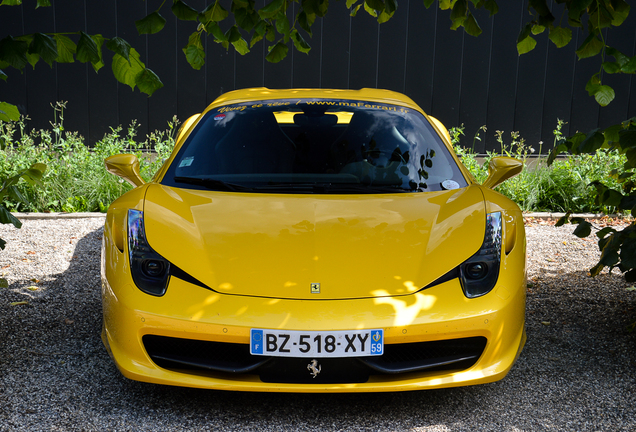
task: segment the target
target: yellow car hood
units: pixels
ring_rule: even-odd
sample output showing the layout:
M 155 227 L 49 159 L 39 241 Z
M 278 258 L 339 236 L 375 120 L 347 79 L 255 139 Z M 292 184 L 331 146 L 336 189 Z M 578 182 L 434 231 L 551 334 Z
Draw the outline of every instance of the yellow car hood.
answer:
M 314 195 L 235 193 L 180 189 L 155 184 L 148 186 L 144 207 L 146 234 L 149 244 L 162 256 L 215 291 L 237 295 L 317 300 L 404 295 L 421 289 L 473 255 L 480 247 L 484 239 L 485 211 L 483 195 L 478 185 L 456 190 L 437 192 L 370 195 Z M 320 293 L 312 293 L 311 284 L 320 284 Z

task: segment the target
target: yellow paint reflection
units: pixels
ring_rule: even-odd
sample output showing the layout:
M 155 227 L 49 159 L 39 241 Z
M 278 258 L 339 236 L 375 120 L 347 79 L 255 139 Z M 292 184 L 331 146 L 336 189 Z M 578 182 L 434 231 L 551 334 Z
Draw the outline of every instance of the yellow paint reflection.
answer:
M 233 289 L 233 285 L 229 283 L 223 283 L 219 285 L 219 289 L 224 290 L 224 291 L 231 290 Z
M 413 295 L 404 298 L 390 297 L 388 292 L 384 290 L 377 290 L 372 292 L 373 295 L 379 297 L 374 300 L 375 305 L 388 304 L 394 308 L 395 312 L 394 326 L 405 326 L 411 324 L 422 311 L 430 310 L 434 305 L 437 299 L 435 296 L 421 293 L 417 293 Z M 406 299 L 410 300 L 415 299 L 415 302 L 408 304 Z
M 410 292 L 415 292 L 421 289 L 415 285 L 413 281 L 405 281 L 403 284 L 407 289 Z
M 220 295 L 216 294 L 214 294 L 209 296 L 204 300 L 204 304 L 206 305 L 210 305 L 214 303 L 220 299 Z

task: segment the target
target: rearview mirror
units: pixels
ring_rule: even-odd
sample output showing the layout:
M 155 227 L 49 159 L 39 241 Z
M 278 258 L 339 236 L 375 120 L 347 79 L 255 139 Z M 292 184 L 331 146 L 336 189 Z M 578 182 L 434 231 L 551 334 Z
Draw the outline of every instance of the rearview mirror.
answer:
M 482 185 L 492 189 L 506 180 L 520 173 L 523 168 L 523 162 L 511 157 L 494 157 L 489 163 L 488 170 L 489 176 Z
M 145 182 L 140 175 L 140 167 L 138 159 L 134 154 L 117 154 L 109 157 L 105 159 L 105 166 L 107 171 L 120 177 L 128 182 L 135 187 L 145 184 Z

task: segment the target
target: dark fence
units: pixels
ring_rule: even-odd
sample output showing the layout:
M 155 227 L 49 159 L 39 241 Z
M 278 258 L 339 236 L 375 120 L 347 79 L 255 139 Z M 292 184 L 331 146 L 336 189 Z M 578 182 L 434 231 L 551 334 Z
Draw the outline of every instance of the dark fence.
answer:
M 604 75 L 604 82 L 614 87 L 617 99 L 605 108 L 600 108 L 584 89 L 586 81 L 601 68 L 599 58 L 578 61 L 574 51 L 584 38 L 582 31 L 575 30 L 573 44 L 559 50 L 542 34 L 534 51 L 519 57 L 516 51 L 516 38 L 528 15 L 526 2 L 500 1 L 500 13 L 493 17 L 484 12 L 476 15 L 484 33 L 476 38 L 451 30 L 448 12 L 424 8 L 422 0 L 401 0 L 395 17 L 381 26 L 364 12 L 351 19 L 343 1 L 333 2 L 327 17 L 316 20 L 309 56 L 290 49 L 288 57 L 276 65 L 265 61 L 267 45 L 260 42 L 246 57 L 225 49 L 210 38 L 205 41 L 206 65 L 199 71 L 193 70 L 187 63 L 181 50 L 196 27 L 193 22 L 178 22 L 169 9 L 172 2 L 166 2 L 161 13 L 168 21 L 162 33 L 138 37 L 134 23 L 160 4 L 157 0 L 129 0 L 107 1 L 55 1 L 53 7 L 34 9 L 34 2 L 26 2 L 25 7 L 0 7 L 1 37 L 36 32 L 82 31 L 126 38 L 140 53 L 143 61 L 160 76 L 165 86 L 150 98 L 115 81 L 108 64 L 96 74 L 91 66 L 79 63 L 54 65 L 52 70 L 42 61 L 33 69 L 28 65 L 23 73 L 7 68 L 8 80 L 0 83 L 0 99 L 17 104 L 31 119 L 29 128 L 46 128 L 53 117 L 52 102 L 68 101 L 64 122 L 66 130 L 78 130 L 92 144 L 117 124 L 126 126 L 135 118 L 140 124 L 139 135 L 164 128 L 175 113 L 182 120 L 203 109 L 219 95 L 230 90 L 251 87 L 287 88 L 294 87 L 345 88 L 377 87 L 399 91 L 411 97 L 428 113 L 438 118 L 449 127 L 466 125 L 465 145 L 472 146 L 472 136 L 482 124 L 488 127 L 486 140 L 476 142 L 475 151 L 496 150 L 500 147 L 494 136 L 496 130 L 504 131 L 509 142 L 509 132 L 518 130 L 527 143 L 538 149 L 539 140 L 544 142 L 544 152 L 552 147 L 554 129 L 558 118 L 568 122 L 563 131 L 566 135 L 605 126 L 636 115 L 636 91 L 632 91 L 633 75 Z M 609 32 L 606 43 L 633 57 L 636 41 L 636 12 L 621 27 Z M 198 9 L 206 7 L 206 0 L 190 0 L 189 4 Z M 104 48 L 105 57 L 112 55 Z M 561 13 L 557 6 L 557 21 Z

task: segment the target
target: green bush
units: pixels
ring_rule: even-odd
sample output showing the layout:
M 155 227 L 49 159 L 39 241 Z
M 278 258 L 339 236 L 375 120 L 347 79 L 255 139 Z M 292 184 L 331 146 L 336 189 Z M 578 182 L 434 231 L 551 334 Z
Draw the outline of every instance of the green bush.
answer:
M 44 187 L 35 187 L 23 181 L 16 186 L 25 199 L 21 200 L 6 198 L 6 206 L 11 211 L 36 212 L 66 212 L 105 211 L 112 201 L 131 188 L 128 183 L 106 171 L 103 162 L 106 157 L 122 153 L 134 153 L 139 157 L 141 175 L 148 182 L 172 151 L 178 123 L 175 116 L 165 131 L 156 131 L 146 136 L 142 142 L 137 140 L 138 123 L 134 122 L 124 131 L 121 126 L 114 128 L 91 148 L 86 146 L 83 138 L 75 132 L 65 131 L 63 126 L 65 103 L 56 103 L 54 107 L 54 118 L 51 130 L 26 131 L 26 117 L 17 122 L 0 123 L 0 152 L 0 178 L 12 177 L 37 162 L 46 164 L 48 168 L 42 179 Z M 595 204 L 595 188 L 587 186 L 593 181 L 602 180 L 609 188 L 621 188 L 610 171 L 624 167 L 625 157 L 616 150 L 599 149 L 596 153 L 571 156 L 557 160 L 549 167 L 546 163 L 547 157 L 541 156 L 541 142 L 537 153 L 517 132 L 512 132 L 507 143 L 503 131 L 496 131 L 495 135 L 500 147 L 497 152 L 489 152 L 481 157 L 475 153 L 474 146 L 488 130 L 483 125 L 473 136 L 469 147 L 460 145 L 465 136 L 463 127 L 450 129 L 451 138 L 456 152 L 479 183 L 486 179 L 488 162 L 497 155 L 511 156 L 523 161 L 526 166 L 522 173 L 498 186 L 496 190 L 516 201 L 523 211 L 578 212 L 614 212 L 614 208 Z M 565 122 L 559 120 L 554 131 L 555 142 L 562 138 L 561 129 Z
M 12 211 L 31 212 L 77 212 L 98 211 L 105 212 L 112 201 L 131 188 L 129 184 L 106 171 L 104 167 L 104 159 L 109 156 L 121 153 L 134 153 L 139 157 L 141 175 L 146 181 L 151 178 L 172 151 L 178 122 L 175 116 L 165 131 L 156 131 L 148 135 L 142 143 L 136 140 L 138 124 L 134 121 L 124 133 L 121 126 L 114 128 L 91 148 L 86 146 L 83 138 L 75 132 L 66 132 L 63 126 L 65 103 L 57 103 L 54 107 L 54 119 L 51 131 L 45 130 L 26 132 L 26 117 L 16 122 L 0 123 L 0 141 L 5 143 L 5 149 L 0 152 L 0 177 L 9 177 L 35 162 L 44 163 L 49 167 L 42 179 L 45 187 L 35 188 L 25 182 L 18 185 L 20 191 L 26 198 L 26 203 L 8 198 L 6 202 L 7 208 Z
M 511 132 L 509 144 L 505 142 L 503 132 L 497 131 L 495 135 L 500 145 L 500 153 L 489 152 L 480 159 L 475 151 L 459 144 L 465 132 L 463 127 L 450 129 L 452 141 L 456 152 L 466 166 L 480 184 L 487 178 L 489 161 L 494 157 L 500 155 L 514 157 L 524 162 L 525 168 L 520 174 L 498 186 L 497 190 L 517 203 L 523 211 L 571 212 L 614 212 L 616 208 L 595 204 L 596 189 L 588 185 L 594 181 L 602 179 L 607 186 L 618 188 L 618 183 L 611 175 L 612 170 L 621 168 L 627 159 L 616 150 L 599 149 L 596 153 L 571 156 L 557 160 L 551 165 L 547 166 L 547 156 L 542 156 L 540 147 L 536 157 L 534 155 L 535 149 L 527 145 L 517 132 Z M 562 138 L 561 129 L 565 122 L 559 120 L 554 131 L 555 142 Z M 486 127 L 481 127 L 473 138 L 472 148 L 482 132 L 486 132 Z

